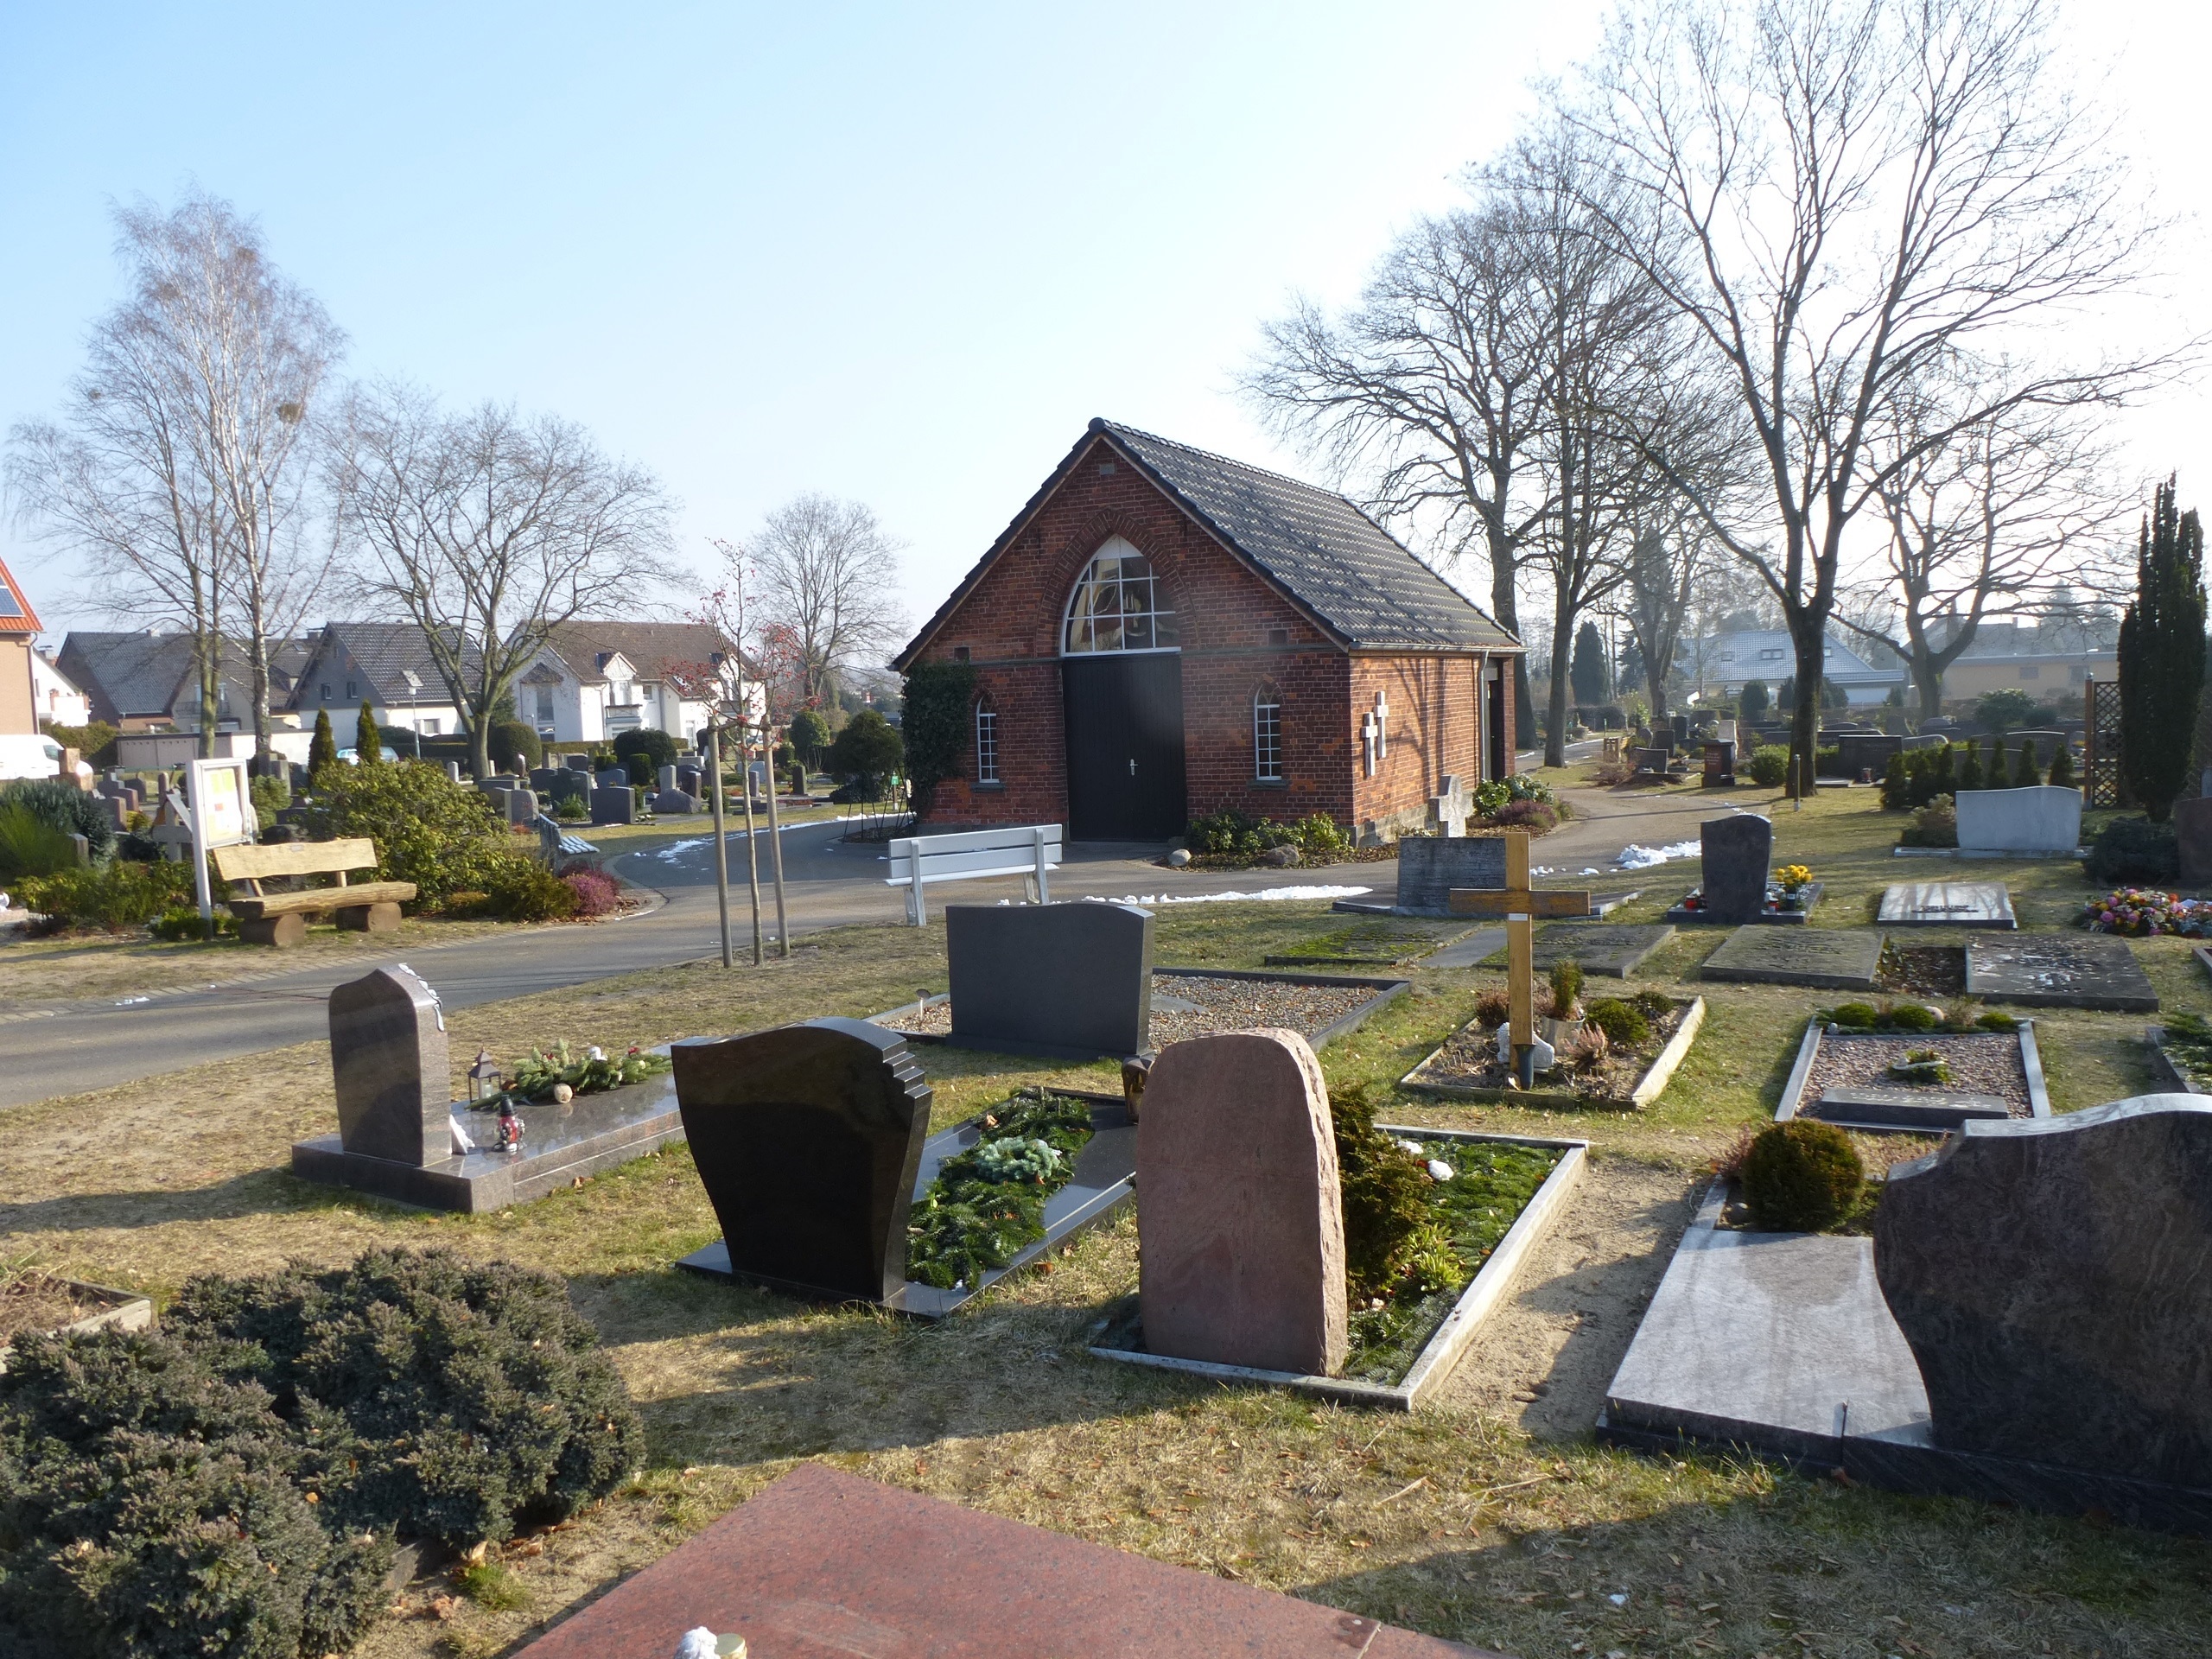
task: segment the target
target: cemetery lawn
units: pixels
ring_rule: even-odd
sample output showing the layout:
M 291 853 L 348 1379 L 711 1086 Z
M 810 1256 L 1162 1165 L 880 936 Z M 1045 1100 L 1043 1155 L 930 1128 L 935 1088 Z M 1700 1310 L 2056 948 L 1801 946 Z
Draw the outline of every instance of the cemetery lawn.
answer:
M 1394 1082 L 1467 1018 L 1497 972 L 1408 968 L 1414 988 L 1321 1055 L 1332 1084 L 1370 1083 L 1382 1121 L 1589 1139 L 1593 1160 L 1553 1232 L 1433 1407 L 1408 1415 L 1365 1412 L 1093 1361 L 1084 1351 L 1103 1307 L 1135 1287 L 1135 1227 L 1126 1215 L 934 1327 L 873 1312 L 817 1308 L 672 1271 L 671 1262 L 715 1236 L 713 1215 L 681 1147 L 502 1215 L 437 1217 L 302 1185 L 283 1172 L 292 1140 L 328 1131 L 334 1115 L 327 1051 L 310 1045 L 6 1111 L 0 1144 L 0 1252 L 76 1278 L 168 1295 L 192 1272 L 346 1262 L 372 1244 L 435 1245 L 561 1272 L 626 1377 L 649 1425 L 652 1463 L 626 1490 L 568 1525 L 491 1552 L 502 1573 L 480 1600 L 442 1576 L 419 1583 L 360 1654 L 487 1659 L 807 1459 L 1098 1541 L 1522 1656 L 1796 1656 L 2202 1655 L 2212 1621 L 2212 1546 L 1961 1501 L 1908 1499 L 1719 1456 L 1659 1459 L 1595 1446 L 1586 1431 L 1709 1168 L 1742 1127 L 1771 1115 L 1807 1015 L 1838 993 L 1696 980 L 1696 966 L 1727 930 L 1685 928 L 1628 982 L 1707 998 L 1708 1023 L 1664 1096 L 1635 1115 L 1452 1106 L 1394 1091 Z M 646 1043 L 893 1007 L 944 979 L 938 925 L 851 928 L 817 936 L 766 969 L 674 967 L 449 1015 L 456 1067 L 484 1044 L 510 1061 L 534 1043 Z M 1892 860 L 1897 817 L 1873 810 L 1873 791 L 1836 791 L 1776 817 L 1776 861 L 1804 861 L 1830 886 L 1816 925 L 1863 925 L 1882 884 L 1900 880 L 2003 879 L 2029 927 L 2067 920 L 2089 888 L 2071 861 Z M 1345 928 L 1319 903 L 1163 906 L 1156 934 L 1162 964 L 1252 967 Z M 2055 1109 L 2075 1109 L 2150 1087 L 2140 1038 L 2145 1015 L 2036 1010 Z M 943 1128 L 1032 1084 L 1113 1090 L 1116 1068 L 918 1046 Z M 2212 1009 L 2185 940 L 2134 943 L 2169 1011 Z M 1690 861 L 1639 874 L 1647 897 L 1616 920 L 1649 920 L 1696 877 Z M 1749 806 L 1764 791 L 1712 791 Z

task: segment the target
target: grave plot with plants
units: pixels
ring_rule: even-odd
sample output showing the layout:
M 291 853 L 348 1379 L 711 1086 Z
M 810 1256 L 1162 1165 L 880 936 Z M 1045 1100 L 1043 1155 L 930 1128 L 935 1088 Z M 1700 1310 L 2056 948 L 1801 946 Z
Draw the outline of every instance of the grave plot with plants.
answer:
M 2175 1092 L 2202 1093 L 2212 1090 L 2212 1023 L 2196 1013 L 2182 1012 L 2168 1015 L 2162 1025 L 2148 1027 L 2145 1036 L 2152 1052 L 2154 1074 L 2160 1088 Z
M 1449 1097 L 1512 1102 L 1530 1106 L 1635 1109 L 1657 1097 L 1696 1035 L 1706 1009 L 1702 998 L 1680 999 L 1652 988 L 1618 996 L 1586 997 L 1580 965 L 1568 958 L 1554 965 L 1549 984 L 1535 992 L 1536 1034 L 1552 1046 L 1555 1059 L 1548 1071 L 1538 1071 L 1534 1089 L 1522 1090 L 1499 1051 L 1499 1032 L 1510 1020 L 1510 994 L 1503 988 L 1484 993 L 1474 1016 L 1400 1081 L 1404 1087 Z
M 2032 1023 L 1999 1012 L 1980 1010 L 1963 999 L 1945 1007 L 1911 1000 L 1881 1005 L 1853 1001 L 1821 1011 L 1809 1022 L 1795 1065 L 1777 1108 L 1777 1121 L 1817 1118 L 1874 1133 L 1921 1134 L 1951 1130 L 1969 1118 L 2046 1117 L 2050 1109 Z
M 912 1281 L 944 1290 L 978 1288 L 988 1274 L 1007 1268 L 1022 1251 L 1046 1236 L 1046 1205 L 1072 1179 L 1077 1156 L 1094 1136 L 1092 1108 L 1081 1099 L 1041 1093 L 1007 1103 L 978 1120 L 979 1136 L 972 1148 L 944 1159 L 937 1175 L 916 1198 L 909 1213 L 907 1277 Z

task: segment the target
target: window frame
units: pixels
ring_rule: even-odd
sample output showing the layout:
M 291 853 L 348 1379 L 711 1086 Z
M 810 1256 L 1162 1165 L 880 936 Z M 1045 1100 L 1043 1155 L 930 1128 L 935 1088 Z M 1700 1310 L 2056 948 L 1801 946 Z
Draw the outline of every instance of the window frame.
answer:
M 977 698 L 972 710 L 973 742 L 976 785 L 980 788 L 1004 788 L 1000 752 L 999 714 L 988 696 Z
M 1253 781 L 1258 785 L 1275 786 L 1286 784 L 1282 737 L 1282 705 L 1280 693 L 1272 686 L 1263 685 L 1255 690 L 1251 702 L 1253 750 Z M 1263 728 L 1263 712 L 1267 721 Z
M 1179 614 L 1164 593 L 1164 585 L 1151 559 L 1125 537 L 1115 534 L 1098 545 L 1071 587 L 1063 608 L 1059 636 L 1059 655 L 1067 657 L 1150 654 L 1180 651 Z M 1087 591 L 1102 588 L 1110 581 L 1116 590 L 1110 625 L 1100 620 L 1109 613 L 1095 602 L 1079 613 Z M 1141 619 L 1147 644 L 1134 645 L 1120 643 L 1131 619 Z M 1131 609 L 1124 603 L 1123 585 L 1141 583 L 1144 586 L 1144 608 Z M 1096 644 L 1099 631 L 1109 625 L 1115 630 L 1116 643 L 1106 645 Z M 1103 562 L 1114 559 L 1116 568 L 1109 577 L 1100 570 Z M 1132 575 L 1127 568 L 1134 561 L 1142 574 Z M 1079 626 L 1090 643 L 1077 644 Z

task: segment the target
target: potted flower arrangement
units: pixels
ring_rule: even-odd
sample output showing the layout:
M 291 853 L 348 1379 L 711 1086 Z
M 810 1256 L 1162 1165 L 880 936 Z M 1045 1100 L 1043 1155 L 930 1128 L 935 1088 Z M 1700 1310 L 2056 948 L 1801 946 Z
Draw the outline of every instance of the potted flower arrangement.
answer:
M 2184 899 L 2160 889 L 2120 888 L 2086 904 L 2082 919 L 2090 930 L 2139 937 L 2153 937 L 2170 934 L 2188 937 L 2212 937 L 2212 901 Z
M 1782 892 L 1777 908 L 1785 911 L 1802 911 L 1805 906 L 1804 891 L 1813 883 L 1813 873 L 1808 866 L 1801 863 L 1783 866 L 1777 873 L 1776 880 Z

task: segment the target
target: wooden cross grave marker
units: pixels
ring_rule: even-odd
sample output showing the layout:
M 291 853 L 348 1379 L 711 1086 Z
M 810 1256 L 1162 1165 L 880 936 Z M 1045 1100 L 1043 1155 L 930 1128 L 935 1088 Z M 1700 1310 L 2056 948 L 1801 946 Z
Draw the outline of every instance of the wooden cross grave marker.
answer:
M 1535 1028 L 1533 952 L 1533 912 L 1536 899 L 1530 877 L 1529 841 L 1526 830 L 1507 831 L 1507 884 L 1503 893 L 1509 907 L 1505 920 L 1508 951 L 1509 1023 L 1500 1034 L 1500 1054 L 1523 1089 L 1533 1087 L 1535 1072 L 1550 1069 L 1555 1057 L 1553 1046 L 1538 1036 Z
M 1506 832 L 1507 874 L 1503 888 L 1455 887 L 1447 889 L 1446 908 L 1449 915 L 1493 919 L 1521 912 L 1536 919 L 1586 918 L 1599 914 L 1593 893 L 1587 890 L 1535 890 L 1529 876 L 1529 837 L 1526 830 L 1515 830 Z

